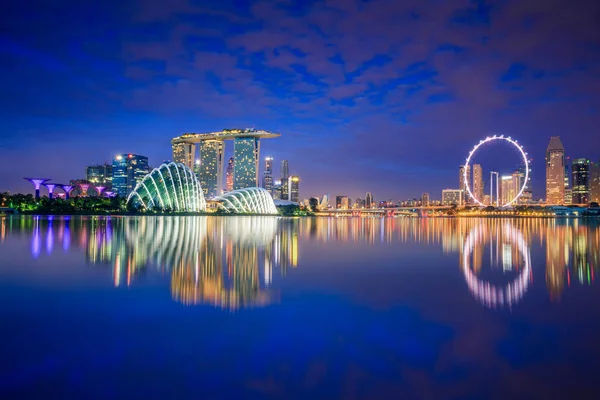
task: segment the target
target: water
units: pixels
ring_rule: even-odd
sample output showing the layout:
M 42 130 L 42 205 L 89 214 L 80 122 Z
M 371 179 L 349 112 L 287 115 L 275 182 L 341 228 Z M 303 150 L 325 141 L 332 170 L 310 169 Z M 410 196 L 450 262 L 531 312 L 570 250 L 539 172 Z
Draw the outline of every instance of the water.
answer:
M 195 399 L 310 398 L 390 399 L 407 398 L 597 398 L 600 393 L 600 291 L 595 281 L 600 267 L 600 229 L 598 222 L 578 220 L 517 219 L 447 219 L 216 217 L 0 217 L 0 398 L 191 398 Z

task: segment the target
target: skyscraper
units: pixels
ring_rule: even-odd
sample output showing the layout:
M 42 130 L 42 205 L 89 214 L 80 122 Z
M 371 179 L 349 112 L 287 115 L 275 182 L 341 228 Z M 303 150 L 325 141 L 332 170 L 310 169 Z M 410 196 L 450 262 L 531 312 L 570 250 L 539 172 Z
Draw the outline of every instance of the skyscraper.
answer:
M 86 177 L 85 179 L 95 186 L 100 186 L 105 187 L 105 190 L 111 190 L 112 186 L 112 171 L 113 167 L 109 164 L 105 164 L 101 165 L 94 165 L 86 167 Z
M 202 189 L 206 198 L 210 198 L 222 194 L 222 176 L 224 149 L 224 142 L 217 140 L 207 140 L 200 142 L 200 151 L 201 161 L 199 174 L 199 178 Z
M 466 182 L 464 174 L 465 166 L 460 166 L 459 171 L 459 188 L 462 192 L 461 203 L 457 205 L 465 205 L 470 203 L 469 196 L 467 190 L 467 182 L 471 180 L 471 167 L 467 165 L 466 178 Z
M 233 189 L 234 175 L 234 157 L 230 157 L 230 158 L 228 162 L 226 176 L 226 190 L 229 192 L 235 190 Z
M 473 176 L 472 191 L 475 198 L 477 200 L 480 202 L 483 202 L 484 189 L 483 186 L 483 172 L 482 168 L 480 164 L 473 164 Z
M 531 183 L 531 173 L 528 176 L 527 182 L 525 182 L 525 186 L 521 196 L 518 201 L 521 204 L 530 204 L 533 200 L 532 190 Z M 517 190 L 520 190 L 520 188 L 526 175 L 526 167 L 523 165 L 517 169 L 517 173 L 518 172 L 522 180 L 521 180 Z
M 369 209 L 374 207 L 374 203 L 373 196 L 371 192 L 367 192 L 365 198 L 365 208 Z
M 195 143 L 172 143 L 172 149 L 173 161 L 176 163 L 181 163 L 187 166 L 191 169 L 193 169 L 196 158 L 195 154 L 196 150 L 196 146 Z
M 260 147 L 260 142 L 258 138 L 254 137 L 241 137 L 234 139 L 234 155 L 235 159 L 234 168 L 234 189 L 236 190 L 251 187 L 258 187 L 258 166 Z
M 590 202 L 590 160 L 583 158 L 582 158 L 572 160 L 572 186 L 573 204 L 586 204 Z
M 281 164 L 281 168 L 280 172 L 281 176 L 281 193 L 282 199 L 288 199 L 289 195 L 288 184 L 289 173 L 288 160 L 282 160 Z
M 514 176 L 509 175 L 501 177 L 500 200 L 500 205 L 507 204 L 516 196 L 515 189 L 514 191 L 515 185 L 515 181 Z
M 288 178 L 289 197 L 288 200 L 297 203 L 299 200 L 299 177 L 293 175 Z
M 348 200 L 347 196 L 336 196 L 336 209 L 341 209 L 344 204 L 346 205 L 346 210 L 348 205 Z
M 567 205 L 571 205 L 573 200 L 573 196 L 571 184 L 571 179 L 572 179 L 571 175 L 569 171 L 569 157 L 565 157 L 565 161 L 564 188 L 564 204 Z
M 458 206 L 463 203 L 462 202 L 462 196 L 464 192 L 462 190 L 458 189 L 446 189 L 442 190 L 442 205 L 449 206 L 455 205 Z
M 118 154 L 113 158 L 112 173 L 112 191 L 122 197 L 128 196 L 138 183 L 149 173 L 148 158 L 144 156 L 132 154 Z
M 278 181 L 274 181 L 273 188 L 273 194 L 272 192 L 273 199 L 283 199 L 282 194 L 282 184 L 280 180 L 276 180 Z
M 273 181 L 272 168 L 273 158 L 271 157 L 266 157 L 265 160 L 265 169 L 263 173 L 263 178 L 262 187 L 270 193 L 273 194 Z
M 564 174 L 565 163 L 564 156 L 564 148 L 558 135 L 550 138 L 546 153 L 546 204 L 564 204 L 565 197 Z
M 600 203 L 600 160 L 597 162 L 590 162 L 590 202 L 595 202 Z
M 421 205 L 424 207 L 428 207 L 429 205 L 429 193 L 423 193 L 421 199 Z

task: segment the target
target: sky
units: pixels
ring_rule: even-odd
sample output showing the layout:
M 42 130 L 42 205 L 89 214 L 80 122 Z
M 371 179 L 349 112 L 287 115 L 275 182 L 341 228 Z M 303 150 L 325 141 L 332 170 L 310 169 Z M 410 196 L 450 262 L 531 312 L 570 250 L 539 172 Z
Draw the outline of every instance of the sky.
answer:
M 504 134 L 518 140 L 531 156 L 534 199 L 544 197 L 544 154 L 550 136 L 560 135 L 568 156 L 600 160 L 600 2 L 596 0 L 530 0 L 508 1 L 428 0 L 261 0 L 257 1 L 127 0 L 7 0 L 0 15 L 0 191 L 32 192 L 32 187 L 23 177 L 44 177 L 60 183 L 85 176 L 85 166 L 112 160 L 114 154 L 125 152 L 146 155 L 153 167 L 171 158 L 170 139 L 185 132 L 205 132 L 250 127 L 281 133 L 280 138 L 261 141 L 261 157 L 274 156 L 277 175 L 281 159 L 289 160 L 290 172 L 301 177 L 300 198 L 328 194 L 363 198 L 366 191 L 372 192 L 376 200 L 414 198 L 426 191 L 439 200 L 442 188 L 458 188 L 458 169 L 475 143 L 492 133 Z M 487 149 L 484 166 L 500 163 L 510 173 L 509 150 L 499 146 Z

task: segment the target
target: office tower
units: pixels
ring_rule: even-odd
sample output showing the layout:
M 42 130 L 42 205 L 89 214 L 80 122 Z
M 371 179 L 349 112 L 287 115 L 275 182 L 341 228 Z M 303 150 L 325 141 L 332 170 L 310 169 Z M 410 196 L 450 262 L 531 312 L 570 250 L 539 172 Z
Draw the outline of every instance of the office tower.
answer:
M 590 160 L 582 158 L 572 160 L 572 194 L 573 204 L 586 204 L 590 202 Z
M 222 194 L 222 176 L 224 156 L 224 142 L 217 140 L 206 140 L 201 142 L 200 143 L 200 155 L 201 159 L 199 175 L 200 184 L 206 198 L 210 198 Z
M 254 137 L 242 137 L 234 139 L 234 155 L 235 159 L 234 168 L 234 190 L 236 190 L 251 187 L 258 187 L 258 166 L 260 147 L 260 142 L 258 138 Z
M 196 159 L 194 163 L 194 167 L 193 171 L 195 176 L 200 177 L 201 163 L 202 162 L 198 159 Z M 163 163 L 167 164 L 170 162 L 164 162 Z
M 473 164 L 473 176 L 472 191 L 475 198 L 477 200 L 482 203 L 483 195 L 483 172 L 482 168 L 480 164 Z
M 364 208 L 364 204 L 365 204 L 364 200 L 361 198 L 357 198 L 355 202 L 355 208 L 359 209 Z
M 565 197 L 564 172 L 565 165 L 564 154 L 564 148 L 558 135 L 550 138 L 546 153 L 546 204 L 564 204 Z
M 346 210 L 348 207 L 348 197 L 346 196 L 336 196 L 336 208 L 339 209 L 343 209 L 343 208 L 345 204 Z
M 443 189 L 442 192 L 442 205 L 449 206 L 455 205 L 457 206 L 461 205 L 463 200 L 462 195 L 464 192 L 460 189 Z
M 421 205 L 424 207 L 428 207 L 429 205 L 429 194 L 427 193 L 423 193 L 421 199 Z
M 516 197 L 517 192 L 515 190 L 516 182 L 519 178 L 514 175 L 502 176 L 501 178 L 500 199 L 500 205 L 508 204 L 512 200 Z
M 289 197 L 288 200 L 297 203 L 299 198 L 299 177 L 293 175 L 288 178 Z
M 569 171 L 569 162 L 570 158 L 566 156 L 565 161 L 565 165 L 564 170 L 565 168 L 564 177 L 564 204 L 567 205 L 571 205 L 572 203 L 573 195 L 571 185 L 571 175 Z
M 234 157 L 230 157 L 230 158 L 228 162 L 226 176 L 226 188 L 227 192 L 233 191 L 234 173 Z
M 288 182 L 289 175 L 288 160 L 282 160 L 281 165 L 281 171 L 280 171 L 282 187 L 281 185 L 282 196 L 282 199 L 286 199 L 289 197 Z
M 467 182 L 471 180 L 471 167 L 467 165 L 466 178 L 466 182 L 464 174 L 465 166 L 461 166 L 459 169 L 459 189 L 463 192 L 461 199 L 462 203 L 457 205 L 465 205 L 471 203 L 467 190 Z
M 523 204 L 529 204 L 533 201 L 531 181 L 531 174 L 529 174 L 527 181 L 525 184 L 521 197 L 518 199 L 518 203 Z M 521 179 L 517 190 L 520 190 L 521 186 L 526 175 L 526 166 L 522 166 L 517 169 L 517 171 Z
M 191 169 L 193 169 L 196 158 L 195 154 L 196 150 L 196 143 L 179 142 L 172 144 L 172 154 L 173 162 L 177 163 L 181 163 L 187 166 Z
M 112 165 L 108 164 L 104 164 L 102 165 L 94 165 L 86 167 L 86 177 L 85 179 L 95 186 L 99 186 L 103 187 L 107 190 L 111 190 L 112 186 Z
M 262 187 L 270 193 L 272 194 L 273 190 L 273 183 L 272 166 L 273 158 L 271 157 L 266 157 L 265 160 L 265 169 L 263 173 L 263 178 Z
M 132 154 L 119 154 L 114 157 L 113 161 L 112 170 L 113 174 L 112 179 L 112 191 L 122 197 L 128 196 L 138 183 L 142 181 L 145 176 L 149 173 L 148 158 L 144 156 Z
M 367 192 L 365 198 L 365 208 L 369 209 L 374 207 L 374 203 L 373 196 L 371 192 Z
M 600 203 L 600 160 L 597 162 L 590 162 L 590 202 Z
M 274 181 L 273 188 L 273 194 L 272 192 L 273 199 L 283 199 L 282 194 L 282 185 L 280 180 L 276 180 L 278 181 Z

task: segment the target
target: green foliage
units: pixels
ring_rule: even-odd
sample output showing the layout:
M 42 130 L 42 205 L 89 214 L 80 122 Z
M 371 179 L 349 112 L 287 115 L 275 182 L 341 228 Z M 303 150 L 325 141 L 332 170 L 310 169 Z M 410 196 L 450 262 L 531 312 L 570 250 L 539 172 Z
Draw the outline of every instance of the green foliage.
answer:
M 0 206 L 13 208 L 22 213 L 31 214 L 97 214 L 133 211 L 128 206 L 125 198 L 117 197 L 112 198 L 98 197 L 76 197 L 68 199 L 57 198 L 51 199 L 45 196 L 36 201 L 33 195 L 14 194 L 2 193 L 0 196 Z
M 319 205 L 319 201 L 317 198 L 313 197 L 312 196 L 309 200 L 309 204 L 310 210 L 314 212 L 317 211 L 318 205 Z

